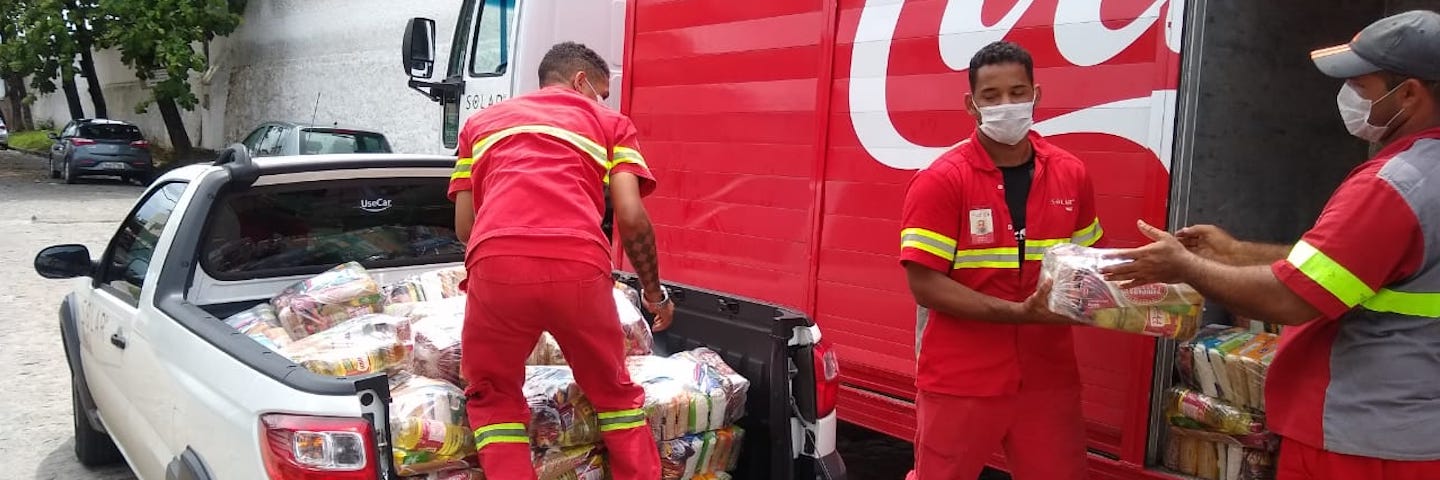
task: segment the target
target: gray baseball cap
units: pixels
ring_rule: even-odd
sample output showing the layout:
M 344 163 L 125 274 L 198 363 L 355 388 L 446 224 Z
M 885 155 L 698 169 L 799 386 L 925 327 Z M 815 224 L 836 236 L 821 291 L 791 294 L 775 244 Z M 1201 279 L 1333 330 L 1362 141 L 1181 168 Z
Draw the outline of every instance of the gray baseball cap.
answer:
M 1433 81 L 1440 80 L 1440 13 L 1427 10 L 1413 10 L 1381 19 L 1366 27 L 1348 43 L 1311 52 L 1311 58 L 1321 72 L 1333 78 L 1352 78 L 1382 71 Z

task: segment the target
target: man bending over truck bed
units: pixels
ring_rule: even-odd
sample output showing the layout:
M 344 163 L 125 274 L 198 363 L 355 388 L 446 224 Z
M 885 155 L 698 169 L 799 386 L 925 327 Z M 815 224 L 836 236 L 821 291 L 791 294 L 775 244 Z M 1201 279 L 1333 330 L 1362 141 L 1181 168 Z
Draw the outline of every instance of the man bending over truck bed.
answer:
M 632 382 L 624 363 L 623 335 L 613 300 L 612 257 L 601 223 L 604 206 L 604 187 L 608 184 L 623 246 L 640 279 L 645 307 L 657 316 L 655 330 L 667 329 L 674 307 L 660 283 L 652 228 L 641 200 L 656 185 L 636 144 L 636 129 L 628 118 L 599 102 L 609 94 L 608 67 L 599 55 L 583 45 L 567 42 L 552 47 L 539 66 L 541 89 L 494 105 L 470 117 L 462 128 L 450 193 L 456 203 L 457 234 L 468 239 L 466 259 L 468 303 L 462 337 L 462 373 L 469 383 L 467 409 L 483 468 L 491 479 L 535 479 L 526 427 L 530 415 L 522 390 L 526 360 L 543 330 L 551 333 L 570 361 L 578 385 L 595 406 L 615 480 L 653 480 L 660 477 L 658 451 L 643 410 L 644 390 Z

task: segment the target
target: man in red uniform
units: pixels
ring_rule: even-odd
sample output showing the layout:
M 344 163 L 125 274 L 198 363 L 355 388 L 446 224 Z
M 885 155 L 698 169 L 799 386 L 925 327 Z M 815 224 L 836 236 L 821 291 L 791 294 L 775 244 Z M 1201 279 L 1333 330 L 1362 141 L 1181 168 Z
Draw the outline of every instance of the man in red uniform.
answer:
M 656 330 L 667 329 L 674 308 L 660 284 L 653 232 L 641 199 L 656 185 L 636 144 L 636 129 L 628 118 L 599 102 L 609 94 L 608 67 L 602 58 L 584 45 L 567 42 L 552 47 L 539 66 L 541 89 L 492 106 L 470 117 L 462 130 L 450 192 L 456 202 L 457 232 L 469 240 L 466 258 L 468 302 L 462 338 L 462 372 L 467 381 L 468 412 L 482 465 L 491 479 L 535 479 L 526 427 L 531 415 L 522 392 L 526 360 L 543 330 L 551 333 L 571 363 L 576 380 L 596 410 L 613 477 L 618 480 L 654 480 L 660 476 L 657 448 L 643 410 L 644 390 L 632 382 L 624 363 L 623 335 L 612 295 L 612 257 L 601 223 L 607 184 L 623 245 L 641 281 L 645 306 L 656 315 Z
M 1034 106 L 1040 91 L 1034 82 L 1031 55 L 1014 43 L 996 42 L 981 49 L 970 62 L 969 112 L 980 122 L 976 133 L 914 176 L 908 187 L 902 216 L 901 257 L 914 298 L 932 317 L 919 323 L 916 466 L 909 478 L 923 480 L 976 479 L 988 459 L 1003 445 L 1012 474 L 1018 480 L 1067 480 L 1083 478 L 1087 469 L 1078 374 L 1071 335 L 1072 321 L 1047 310 L 1046 287 L 1037 291 L 1041 257 L 1048 246 L 1069 242 L 1092 246 L 1101 236 L 1090 179 L 1082 162 L 1030 130 Z
M 1347 44 L 1311 52 L 1315 64 L 1326 75 L 1345 80 L 1336 101 L 1350 133 L 1383 147 L 1374 158 L 1356 168 L 1334 193 L 1315 224 L 1296 244 L 1287 246 L 1239 242 L 1214 226 L 1190 227 L 1173 236 L 1142 223 L 1139 228 L 1157 242 L 1118 255 L 1134 261 L 1109 269 L 1110 278 L 1138 283 L 1185 282 L 1239 315 L 1286 325 L 1268 375 L 1265 393 L 1269 427 L 1282 437 L 1278 480 L 1427 480 L 1440 478 L 1440 359 L 1440 179 L 1440 13 L 1414 10 L 1374 22 Z

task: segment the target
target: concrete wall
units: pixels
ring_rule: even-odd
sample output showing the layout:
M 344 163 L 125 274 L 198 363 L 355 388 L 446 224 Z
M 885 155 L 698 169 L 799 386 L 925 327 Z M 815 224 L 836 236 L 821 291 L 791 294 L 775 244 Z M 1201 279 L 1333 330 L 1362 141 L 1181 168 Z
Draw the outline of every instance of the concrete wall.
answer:
M 413 0 L 402 2 L 378 0 L 251 0 L 240 30 L 211 44 L 214 72 L 205 84 L 198 74 L 191 80 L 202 104 L 183 116 L 193 143 L 214 150 L 239 140 L 258 123 L 269 120 L 310 121 L 313 113 L 315 122 L 378 129 L 389 135 L 397 151 L 439 153 L 439 107 L 404 85 L 407 79 L 400 65 L 401 37 L 408 17 L 423 16 L 437 20 L 439 52 L 444 59 L 458 10 L 458 2 L 443 0 Z M 163 122 L 153 106 L 146 114 L 135 114 L 134 107 L 150 93 L 120 61 L 118 52 L 102 51 L 96 54 L 97 69 L 112 118 L 135 122 L 154 142 L 169 145 Z M 32 107 L 36 121 L 48 119 L 61 126 L 70 119 L 65 97 L 58 92 L 40 97 Z M 95 116 L 83 78 L 77 80 L 87 116 Z

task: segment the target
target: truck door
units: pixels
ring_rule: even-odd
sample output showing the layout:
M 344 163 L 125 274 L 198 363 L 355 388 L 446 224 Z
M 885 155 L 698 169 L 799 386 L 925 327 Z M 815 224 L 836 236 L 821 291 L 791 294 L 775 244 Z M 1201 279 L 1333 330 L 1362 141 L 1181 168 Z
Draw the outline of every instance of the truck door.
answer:
M 169 390 L 163 387 L 166 373 L 155 360 L 155 345 L 147 339 L 139 327 L 145 323 L 140 313 L 153 308 L 142 308 L 140 301 L 160 237 L 185 188 L 185 183 L 170 183 L 152 191 L 125 220 L 103 256 L 91 305 L 82 315 L 87 347 L 95 361 L 87 365 L 87 379 L 91 385 L 104 385 L 104 395 L 97 395 L 97 401 L 108 430 L 124 451 L 133 469 L 143 477 L 159 479 L 170 456 L 165 440 L 170 435 L 174 402 Z
M 446 78 L 451 81 L 459 81 L 465 86 L 457 98 L 443 99 L 444 112 L 442 135 L 445 148 L 452 149 L 457 146 L 459 129 L 468 117 L 478 111 L 512 96 L 514 69 L 511 64 L 515 25 L 516 0 L 466 0 L 463 5 L 451 45 Z

